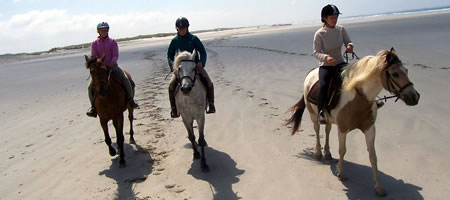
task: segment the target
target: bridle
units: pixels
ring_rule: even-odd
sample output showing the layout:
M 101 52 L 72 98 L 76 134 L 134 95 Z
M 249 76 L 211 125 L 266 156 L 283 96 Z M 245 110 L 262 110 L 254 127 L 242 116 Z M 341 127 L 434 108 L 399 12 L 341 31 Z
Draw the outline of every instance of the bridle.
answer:
M 106 81 L 106 90 L 108 90 L 110 83 L 111 76 L 112 70 L 112 69 L 105 68 L 107 69 L 108 76 L 107 80 L 98 80 L 98 82 L 102 82 L 105 83 Z M 96 67 L 98 67 L 98 65 L 93 66 Z M 88 64 L 91 65 L 91 63 Z
M 184 76 L 180 78 L 179 73 L 178 75 L 179 70 L 178 69 L 176 73 L 175 73 L 177 81 L 178 79 L 177 84 L 180 85 L 181 85 L 182 80 L 187 79 L 189 79 L 192 83 L 194 86 L 196 79 L 197 81 L 197 71 L 195 71 L 194 76 L 194 78 L 193 78 L 190 76 Z M 180 63 L 183 62 L 191 62 L 195 63 L 195 61 L 191 60 L 181 60 Z
M 383 98 L 379 98 L 382 100 L 384 99 L 386 101 L 388 99 L 397 97 L 398 98 L 394 101 L 396 102 L 400 98 L 400 94 L 407 88 L 414 85 L 413 83 L 409 81 L 408 83 L 403 86 L 400 86 L 393 78 L 389 72 L 388 68 L 389 69 L 392 66 L 396 64 L 401 63 L 400 61 L 396 62 L 395 62 L 389 65 L 384 69 L 386 78 L 387 90 L 393 95 L 386 97 L 385 95 Z M 399 88 L 398 90 L 395 88 Z

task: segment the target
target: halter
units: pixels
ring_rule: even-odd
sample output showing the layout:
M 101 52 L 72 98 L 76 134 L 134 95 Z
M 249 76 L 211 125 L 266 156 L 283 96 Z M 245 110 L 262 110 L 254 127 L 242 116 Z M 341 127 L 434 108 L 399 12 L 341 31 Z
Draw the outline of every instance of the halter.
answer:
M 178 74 L 178 69 L 176 74 L 175 72 L 176 78 L 178 80 L 180 80 L 176 82 L 178 83 L 176 84 L 181 85 L 182 80 L 185 79 L 189 79 L 192 83 L 194 85 L 197 78 L 197 71 L 195 71 L 193 80 L 190 76 L 184 76 L 180 78 Z M 191 60 L 181 60 L 180 63 L 183 62 L 191 62 L 195 63 L 195 61 Z
M 401 62 L 395 62 L 391 64 L 384 69 L 386 77 L 386 81 L 388 89 L 388 90 L 392 95 L 388 97 L 384 96 L 383 98 L 380 98 L 380 100 L 385 100 L 396 97 L 398 98 L 394 101 L 397 102 L 400 97 L 400 94 L 407 88 L 414 85 L 413 83 L 409 81 L 408 83 L 403 86 L 401 86 L 393 79 L 391 75 L 388 71 L 388 68 L 395 64 L 399 63 Z M 399 88 L 399 90 L 395 89 L 398 88 Z

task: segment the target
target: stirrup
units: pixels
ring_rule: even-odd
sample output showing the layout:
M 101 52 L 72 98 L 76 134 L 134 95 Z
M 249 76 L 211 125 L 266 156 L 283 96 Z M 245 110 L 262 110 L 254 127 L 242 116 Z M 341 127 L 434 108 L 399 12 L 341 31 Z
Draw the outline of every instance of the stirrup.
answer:
M 207 114 L 211 114 L 216 112 L 216 110 L 214 104 L 209 104 L 209 110 L 206 111 Z
M 87 116 L 95 118 L 97 117 L 97 113 L 95 107 L 91 107 L 86 114 Z

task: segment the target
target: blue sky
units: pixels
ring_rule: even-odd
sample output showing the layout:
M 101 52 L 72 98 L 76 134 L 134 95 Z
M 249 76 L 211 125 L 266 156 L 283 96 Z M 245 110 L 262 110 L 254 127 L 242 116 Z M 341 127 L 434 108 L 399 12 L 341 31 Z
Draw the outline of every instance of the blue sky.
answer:
M 369 1 L 361 0 L 330 1 L 318 0 L 230 0 L 223 1 L 217 0 L 132 0 L 125 1 L 89 0 L 0 0 L 0 54 L 9 53 L 30 52 L 47 50 L 51 48 L 89 42 L 95 39 L 96 35 L 95 25 L 101 21 L 107 21 L 111 26 L 110 35 L 115 38 L 128 37 L 144 34 L 150 34 L 162 32 L 174 32 L 174 22 L 178 16 L 186 16 L 191 22 L 190 30 L 195 30 L 225 27 L 233 27 L 285 23 L 291 23 L 298 24 L 306 22 L 319 22 L 321 8 L 328 3 L 333 3 L 339 7 L 344 16 L 350 16 L 380 13 L 393 11 L 444 6 L 450 6 L 450 0 L 373 0 Z

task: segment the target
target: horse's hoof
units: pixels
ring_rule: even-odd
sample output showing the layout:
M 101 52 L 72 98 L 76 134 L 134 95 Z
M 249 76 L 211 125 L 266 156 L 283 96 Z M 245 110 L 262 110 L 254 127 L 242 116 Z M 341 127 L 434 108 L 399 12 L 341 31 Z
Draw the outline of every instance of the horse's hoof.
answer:
M 116 154 L 116 152 L 114 148 L 111 147 L 110 146 L 109 151 L 110 156 L 115 156 Z
M 193 153 L 193 158 L 194 160 L 199 159 L 201 158 L 200 153 L 196 152 Z
M 348 178 L 346 176 L 342 175 L 338 175 L 339 180 L 342 182 L 344 182 L 348 180 Z
M 203 172 L 209 172 L 209 166 L 205 163 L 201 165 L 201 168 Z
M 207 147 L 208 145 L 206 141 L 204 140 L 199 140 L 198 142 L 199 146 L 203 147 Z
M 318 160 L 318 161 L 322 159 L 322 153 L 320 152 L 316 153 L 315 154 L 315 159 Z
M 376 195 L 380 197 L 382 197 L 386 196 L 385 190 L 381 187 L 376 187 L 378 188 L 375 188 Z
M 136 143 L 134 139 L 135 138 L 130 138 L 130 139 L 129 143 L 132 144 L 136 144 Z
M 326 153 L 325 156 L 325 158 L 323 159 L 331 161 L 333 159 L 331 153 Z
M 125 168 L 126 166 L 126 162 L 124 161 L 120 161 L 119 164 L 119 168 Z

